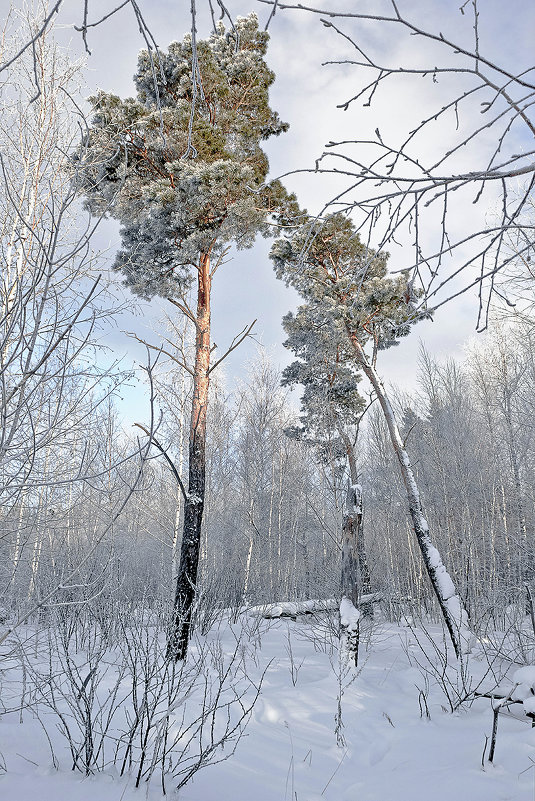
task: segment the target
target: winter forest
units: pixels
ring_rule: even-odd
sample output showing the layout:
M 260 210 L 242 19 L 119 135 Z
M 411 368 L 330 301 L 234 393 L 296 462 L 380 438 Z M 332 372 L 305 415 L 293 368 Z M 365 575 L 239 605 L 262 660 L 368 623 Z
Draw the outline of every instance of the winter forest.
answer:
M 168 797 L 191 801 L 527 801 L 535 799 L 535 338 L 535 68 L 532 50 L 535 14 L 522 3 L 369 0 L 306 5 L 274 0 L 193 0 L 189 3 L 94 0 L 0 1 L 0 251 L 0 792 L 7 801 L 130 801 Z

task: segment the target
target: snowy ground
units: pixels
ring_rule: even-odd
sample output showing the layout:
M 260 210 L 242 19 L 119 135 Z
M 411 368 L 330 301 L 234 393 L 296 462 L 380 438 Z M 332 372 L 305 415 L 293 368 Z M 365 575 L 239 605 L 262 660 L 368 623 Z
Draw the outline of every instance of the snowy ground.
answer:
M 389 624 L 376 627 L 368 654 L 363 656 L 357 677 L 353 669 L 340 677 L 337 655 L 326 653 L 325 638 L 309 623 L 280 620 L 263 622 L 256 641 L 255 658 L 249 665 L 250 674 L 259 675 L 268 664 L 261 692 L 245 735 L 231 758 L 200 772 L 179 794 L 180 801 L 431 801 L 535 801 L 535 731 L 522 717 L 500 716 L 495 765 L 481 765 L 485 737 L 491 737 L 492 719 L 489 699 L 480 698 L 469 707 L 451 715 L 444 692 L 415 666 L 414 658 L 422 658 L 413 630 Z M 0 716 L 0 751 L 6 770 L 0 775 L 0 797 L 5 801 L 135 801 L 163 798 L 158 783 L 135 790 L 132 778 L 119 778 L 114 769 L 87 778 L 69 770 L 69 752 L 50 715 L 44 718 L 61 768 L 52 768 L 50 750 L 40 722 L 26 711 L 20 724 L 18 711 Z M 13 670 L 4 671 L 3 686 L 12 695 L 16 683 Z M 342 728 L 335 734 L 340 686 L 342 690 Z M 223 633 L 225 648 L 231 649 L 233 641 L 228 631 Z M 425 715 L 424 696 L 431 718 Z M 440 644 L 439 631 L 433 631 Z

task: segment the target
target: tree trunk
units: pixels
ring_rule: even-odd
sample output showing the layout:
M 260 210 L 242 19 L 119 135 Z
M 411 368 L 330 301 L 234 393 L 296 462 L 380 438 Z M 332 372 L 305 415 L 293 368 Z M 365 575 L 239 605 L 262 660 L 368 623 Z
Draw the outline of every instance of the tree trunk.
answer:
M 208 402 L 210 355 L 210 297 L 211 283 L 209 254 L 202 254 L 199 261 L 196 325 L 195 358 L 189 440 L 189 466 L 188 491 L 184 506 L 183 533 L 175 596 L 172 626 L 168 641 L 167 656 L 179 661 L 186 657 L 191 630 L 191 620 L 196 594 L 196 588 L 201 539 L 201 528 L 204 505 L 206 461 L 206 425 Z
M 359 363 L 374 389 L 383 410 L 394 450 L 397 455 L 408 499 L 410 513 L 414 530 L 428 575 L 437 598 L 457 657 L 460 658 L 468 649 L 470 642 L 470 633 L 467 616 L 462 600 L 456 592 L 454 584 L 443 563 L 440 554 L 431 541 L 428 525 L 423 514 L 419 491 L 408 454 L 404 446 L 394 413 L 383 384 L 373 366 L 368 360 L 358 339 L 350 332 L 351 340 Z
M 340 609 L 340 625 L 346 639 L 346 646 L 348 655 L 356 667 L 358 663 L 359 641 L 359 627 L 357 619 L 355 626 L 349 626 L 343 615 L 343 610 L 349 608 L 356 617 L 356 609 L 359 596 L 362 592 L 361 579 L 357 554 L 357 542 L 361 527 L 362 511 L 362 493 L 360 485 L 354 484 L 350 481 L 348 487 L 343 526 L 341 583 L 342 597 Z
M 341 583 L 342 595 L 350 599 L 354 606 L 357 606 L 358 598 L 362 591 L 358 555 L 358 537 L 361 529 L 362 507 L 362 495 L 360 485 L 350 483 L 348 487 L 343 526 Z
M 186 386 L 185 372 L 182 368 L 180 383 L 180 415 L 178 445 L 178 474 L 182 477 L 184 453 L 185 406 Z M 172 547 L 172 567 L 171 571 L 172 581 L 175 582 L 178 576 L 178 551 L 180 520 L 182 508 L 182 492 L 180 486 L 177 486 L 177 495 L 175 517 L 175 522 L 173 530 Z M 181 338 L 181 353 L 185 352 L 187 318 L 184 322 Z
M 347 595 L 355 605 L 359 594 L 371 592 L 371 580 L 364 539 L 364 516 L 362 490 L 358 480 L 358 474 L 354 446 L 341 426 L 339 432 L 346 450 L 350 474 L 350 484 L 346 501 L 346 510 L 344 518 L 342 558 L 342 593 Z M 353 575 L 357 586 L 355 597 L 347 593 L 345 575 Z M 348 559 L 354 563 L 356 554 L 357 565 L 348 568 L 349 572 L 343 567 L 346 562 L 346 548 L 354 550 L 352 554 Z M 363 615 L 369 618 L 373 618 L 373 604 L 366 604 L 362 609 Z M 353 506 L 355 511 L 351 512 Z

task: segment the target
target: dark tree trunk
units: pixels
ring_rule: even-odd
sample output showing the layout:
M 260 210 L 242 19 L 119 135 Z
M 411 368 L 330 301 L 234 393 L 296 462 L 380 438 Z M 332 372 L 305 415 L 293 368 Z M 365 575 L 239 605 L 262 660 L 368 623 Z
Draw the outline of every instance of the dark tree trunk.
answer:
M 342 594 L 349 598 L 356 607 L 358 603 L 358 598 L 362 591 L 360 569 L 358 554 L 358 538 L 361 531 L 362 502 L 360 487 L 351 483 L 348 488 L 343 525 L 342 556 L 341 588 Z
M 356 609 L 358 603 L 358 599 L 362 592 L 360 569 L 358 557 L 358 538 L 361 527 L 362 509 L 361 487 L 350 482 L 348 488 L 343 526 L 342 556 L 341 586 L 343 602 L 347 597 Z M 341 615 L 341 630 L 345 632 L 347 648 L 355 667 L 358 666 L 359 642 L 360 637 L 359 627 L 347 631 Z
M 356 606 L 359 594 L 371 593 L 371 580 L 364 539 L 364 513 L 362 491 L 358 481 L 358 474 L 354 447 L 344 430 L 340 427 L 339 432 L 346 450 L 350 474 L 350 485 L 347 496 L 343 530 L 342 573 L 342 593 L 348 596 Z M 373 618 L 373 604 L 367 603 L 361 607 L 365 617 Z M 351 590 L 352 585 L 355 589 Z
M 196 596 L 198 567 L 201 541 L 201 529 L 204 505 L 206 460 L 206 425 L 208 401 L 210 358 L 210 297 L 211 283 L 209 254 L 203 254 L 199 260 L 196 326 L 195 359 L 193 382 L 193 394 L 189 438 L 189 464 L 188 491 L 184 506 L 183 532 L 171 629 L 169 634 L 167 656 L 176 660 L 185 659 L 191 632 L 192 614 Z

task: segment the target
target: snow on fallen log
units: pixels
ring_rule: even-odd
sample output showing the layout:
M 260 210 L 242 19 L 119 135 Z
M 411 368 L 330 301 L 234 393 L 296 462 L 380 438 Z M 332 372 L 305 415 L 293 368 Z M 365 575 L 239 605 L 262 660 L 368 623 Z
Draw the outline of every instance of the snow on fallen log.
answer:
M 510 709 L 510 705 L 521 704 L 525 715 L 531 720 L 532 729 L 535 727 L 535 665 L 527 665 L 516 670 L 512 678 L 512 683 L 506 688 L 499 685 L 489 692 L 475 692 L 475 696 L 490 698 L 493 712 L 493 722 L 488 761 L 493 764 L 497 738 L 499 712 Z
M 514 672 L 513 679 L 515 686 L 511 695 L 512 699 L 523 704 L 525 714 L 533 718 L 535 717 L 535 666 L 529 665 L 521 667 Z
M 339 602 L 335 599 L 315 599 L 305 601 L 285 602 L 249 607 L 247 611 L 248 615 L 257 615 L 269 619 L 274 619 L 284 617 L 296 618 L 297 616 L 322 612 L 339 610 Z M 359 597 L 359 605 L 369 603 L 377 603 L 383 599 L 382 593 L 371 593 Z

